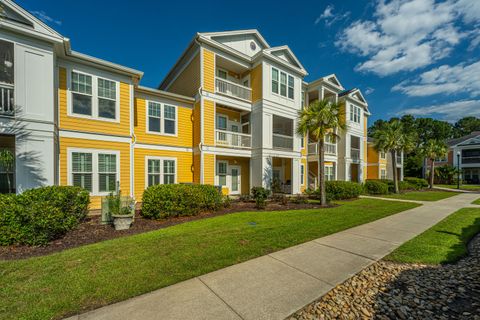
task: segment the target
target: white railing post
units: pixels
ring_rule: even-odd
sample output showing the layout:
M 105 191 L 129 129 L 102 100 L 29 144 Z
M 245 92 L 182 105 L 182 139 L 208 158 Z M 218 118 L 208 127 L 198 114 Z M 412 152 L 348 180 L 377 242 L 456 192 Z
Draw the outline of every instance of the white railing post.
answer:
M 219 78 L 215 78 L 215 88 L 216 92 L 241 99 L 246 101 L 251 102 L 251 88 L 223 79 Z
M 14 89 L 13 85 L 0 84 L 0 114 L 13 115 L 14 113 Z
M 247 134 L 240 133 L 222 130 L 216 130 L 216 145 L 220 146 L 238 148 L 251 148 L 251 135 Z

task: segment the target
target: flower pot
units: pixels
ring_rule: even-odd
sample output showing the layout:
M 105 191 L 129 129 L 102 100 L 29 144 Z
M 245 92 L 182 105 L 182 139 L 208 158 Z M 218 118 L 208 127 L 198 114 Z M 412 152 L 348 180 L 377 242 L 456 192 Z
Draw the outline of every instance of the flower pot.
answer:
M 131 215 L 112 215 L 114 227 L 115 227 L 115 230 L 125 230 L 129 229 L 133 221 L 133 214 Z

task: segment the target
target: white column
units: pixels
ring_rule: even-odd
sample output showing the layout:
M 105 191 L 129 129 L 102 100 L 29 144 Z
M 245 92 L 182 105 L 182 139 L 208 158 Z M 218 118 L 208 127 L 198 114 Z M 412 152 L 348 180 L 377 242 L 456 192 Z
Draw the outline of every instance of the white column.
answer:
M 292 159 L 292 171 L 291 175 L 292 179 L 291 180 L 292 194 L 296 194 L 300 193 L 300 163 L 301 163 L 300 159 Z

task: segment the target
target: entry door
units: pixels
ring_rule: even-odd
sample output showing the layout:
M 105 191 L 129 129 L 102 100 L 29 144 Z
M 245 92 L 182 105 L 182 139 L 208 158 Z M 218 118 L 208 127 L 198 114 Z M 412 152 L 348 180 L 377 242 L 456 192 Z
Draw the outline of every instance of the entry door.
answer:
M 230 193 L 233 194 L 240 194 L 241 192 L 241 167 L 239 166 L 230 166 L 231 184 L 230 189 Z

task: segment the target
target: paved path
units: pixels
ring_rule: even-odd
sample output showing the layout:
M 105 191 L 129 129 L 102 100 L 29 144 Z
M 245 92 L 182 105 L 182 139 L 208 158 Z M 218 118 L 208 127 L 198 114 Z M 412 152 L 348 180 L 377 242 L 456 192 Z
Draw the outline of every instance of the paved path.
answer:
M 283 319 L 325 294 L 336 285 L 341 283 L 377 260 L 382 258 L 403 243 L 424 231 L 460 208 L 468 206 L 479 194 L 464 193 L 447 199 L 428 203 L 416 208 L 283 250 L 201 276 L 121 302 L 111 305 L 77 316 L 70 319 L 134 320 L 165 319 L 223 319 Z
M 477 191 L 461 189 L 455 189 L 443 187 L 437 186 L 434 185 L 434 189 L 440 190 L 443 191 L 449 191 L 461 193 L 480 193 Z

